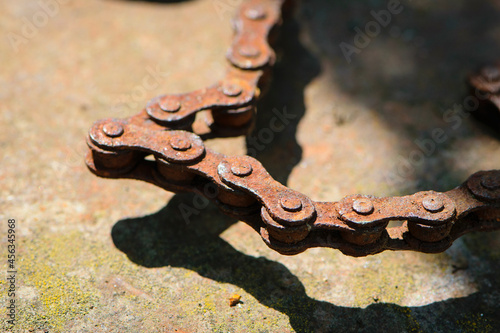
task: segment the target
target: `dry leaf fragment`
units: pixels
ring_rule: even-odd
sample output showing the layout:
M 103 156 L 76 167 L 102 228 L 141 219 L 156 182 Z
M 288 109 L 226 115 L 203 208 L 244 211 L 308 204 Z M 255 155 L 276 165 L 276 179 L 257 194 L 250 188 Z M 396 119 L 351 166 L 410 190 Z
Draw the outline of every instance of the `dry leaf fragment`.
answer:
M 231 307 L 236 306 L 239 302 L 240 304 L 241 296 L 242 295 L 237 294 L 233 294 L 229 299 L 229 304 Z

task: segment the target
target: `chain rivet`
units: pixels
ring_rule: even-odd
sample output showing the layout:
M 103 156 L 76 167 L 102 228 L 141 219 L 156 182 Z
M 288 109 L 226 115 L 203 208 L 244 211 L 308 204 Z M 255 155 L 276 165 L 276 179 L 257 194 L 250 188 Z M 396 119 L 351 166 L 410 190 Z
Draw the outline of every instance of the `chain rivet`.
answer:
M 264 19 L 267 15 L 263 8 L 260 6 L 255 6 L 257 7 L 250 8 L 245 11 L 245 15 L 248 19 L 253 20 L 259 20 Z
M 359 214 L 370 214 L 373 212 L 374 208 L 373 204 L 371 200 L 366 198 L 364 199 L 359 199 L 355 201 L 354 200 L 353 207 L 352 205 L 354 211 Z
M 443 202 L 440 198 L 433 196 L 427 196 L 422 202 L 422 206 L 428 211 L 433 213 L 441 211 L 444 207 L 444 203 Z
M 249 164 L 240 163 L 231 167 L 231 171 L 233 174 L 233 175 L 241 177 L 245 177 L 251 174 L 253 170 L 252 166 Z
M 104 125 L 102 131 L 109 137 L 115 138 L 113 137 L 119 137 L 124 133 L 124 129 L 122 125 L 116 122 L 111 122 Z
M 224 94 L 225 95 L 229 97 L 234 97 L 238 96 L 242 93 L 242 89 L 243 90 L 241 86 L 235 83 L 224 83 L 222 87 L 222 91 Z
M 191 146 L 192 146 L 190 142 L 182 138 L 174 138 L 170 141 L 170 145 L 174 150 L 179 151 L 185 151 L 191 148 Z
M 163 111 L 172 113 L 176 112 L 181 108 L 181 104 L 178 100 L 169 98 L 168 99 L 161 101 L 159 104 L 160 107 Z
M 294 212 L 300 211 L 302 208 L 302 201 L 297 197 L 286 197 L 280 199 L 280 204 L 281 206 L 285 211 Z
M 245 57 L 251 58 L 255 58 L 259 56 L 261 53 L 258 49 L 250 45 L 241 45 L 238 50 L 239 54 Z
M 497 175 L 499 174 L 488 174 L 483 177 L 480 182 L 483 187 L 489 190 L 496 190 L 500 189 L 500 176 Z

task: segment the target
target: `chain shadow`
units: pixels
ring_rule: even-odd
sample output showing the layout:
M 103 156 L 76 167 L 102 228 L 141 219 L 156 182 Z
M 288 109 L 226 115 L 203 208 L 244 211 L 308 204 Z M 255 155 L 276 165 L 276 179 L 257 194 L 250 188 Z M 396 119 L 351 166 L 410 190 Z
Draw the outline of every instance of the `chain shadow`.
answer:
M 484 124 L 474 121 L 468 112 L 445 116 L 445 112 L 455 110 L 455 105 L 462 105 L 468 93 L 465 82 L 467 75 L 485 63 L 496 62 L 500 53 L 500 44 L 495 36 L 500 9 L 495 1 L 441 1 L 437 3 L 400 0 L 400 13 L 390 15 L 386 22 L 376 14 L 387 10 L 390 2 L 383 0 L 373 0 L 365 2 L 346 1 L 310 0 L 305 2 L 300 17 L 315 52 L 328 70 L 329 82 L 371 112 L 376 113 L 378 119 L 384 122 L 405 144 L 401 146 L 401 156 L 406 162 L 394 161 L 395 168 L 410 170 L 394 177 L 397 185 L 405 188 L 409 193 L 428 189 L 447 190 L 465 180 L 470 175 L 456 167 L 456 161 L 449 158 L 449 151 L 460 141 L 482 135 L 498 138 L 497 134 Z M 429 153 L 415 145 L 415 140 L 432 139 L 432 130 L 442 128 L 448 138 L 443 142 L 434 142 L 434 150 Z M 409 151 L 424 154 L 425 158 L 417 163 L 410 161 Z M 371 27 L 372 31 L 366 36 L 366 27 Z M 379 25 L 376 29 L 377 23 L 382 21 L 385 26 Z
M 257 299 L 261 304 L 274 309 L 288 316 L 292 327 L 297 332 L 337 332 L 341 327 L 343 332 L 378 332 L 430 331 L 437 332 L 462 331 L 469 321 L 471 329 L 474 325 L 478 331 L 491 327 L 500 327 L 500 309 L 491 305 L 498 303 L 500 297 L 498 289 L 482 285 L 480 291 L 467 297 L 446 300 L 419 307 L 405 307 L 388 303 L 374 303 L 364 309 L 338 306 L 309 297 L 301 281 L 282 264 L 262 257 L 258 258 L 241 253 L 219 237 L 220 233 L 236 221 L 221 215 L 213 204 L 197 215 L 193 215 L 189 224 L 180 216 L 178 207 L 182 204 L 193 204 L 194 194 L 179 194 L 174 196 L 164 208 L 152 215 L 118 221 L 113 227 L 111 235 L 116 247 L 127 255 L 134 263 L 148 268 L 169 266 L 189 269 L 205 277 L 221 283 L 227 283 L 240 287 Z M 471 313 L 482 313 L 481 319 L 466 317 Z
M 306 87 L 321 71 L 319 62 L 303 44 L 299 39 L 300 27 L 299 22 L 292 18 L 288 18 L 280 29 L 280 36 L 274 48 L 276 51 L 278 60 L 273 68 L 272 83 L 268 93 L 261 98 L 257 106 L 257 115 L 254 130 L 246 137 L 247 154 L 259 160 L 274 179 L 286 185 L 291 170 L 302 160 L 302 149 L 296 139 L 297 126 L 304 115 L 306 110 L 304 99 L 304 91 Z

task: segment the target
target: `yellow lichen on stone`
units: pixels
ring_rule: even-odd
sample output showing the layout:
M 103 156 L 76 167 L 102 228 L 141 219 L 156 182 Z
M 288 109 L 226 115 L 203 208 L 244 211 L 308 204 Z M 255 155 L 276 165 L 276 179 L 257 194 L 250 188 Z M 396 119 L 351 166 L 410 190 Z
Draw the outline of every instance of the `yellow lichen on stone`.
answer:
M 411 284 L 413 279 L 412 275 L 403 270 L 391 266 L 395 265 L 389 260 L 381 260 L 381 264 L 374 268 L 367 266 L 363 266 L 353 270 L 351 273 L 355 278 L 352 279 L 354 285 L 352 289 L 354 293 L 354 303 L 360 307 L 365 307 L 374 302 L 394 303 L 399 304 L 404 296 L 404 288 L 398 288 L 399 281 L 406 284 Z
M 493 332 L 492 326 L 484 319 L 482 314 L 476 314 L 468 314 L 462 318 L 456 321 L 457 324 L 463 328 L 463 331 L 474 333 L 486 333 Z
M 406 330 L 407 328 L 408 332 L 415 333 L 420 333 L 425 331 L 421 328 L 421 327 L 417 319 L 413 314 L 412 310 L 410 308 L 406 307 L 401 307 L 393 305 L 393 309 L 397 312 L 401 313 L 406 319 L 406 323 L 407 325 Z
M 82 254 L 83 242 L 78 232 L 74 232 L 67 235 L 55 235 L 51 237 L 36 238 L 28 242 L 20 238 L 19 247 L 23 251 L 20 256 L 18 272 L 21 285 L 35 288 L 38 296 L 30 306 L 20 303 L 18 316 L 19 320 L 17 326 L 19 328 L 50 328 L 56 331 L 61 331 L 67 321 L 85 315 L 97 300 L 97 296 L 88 279 L 71 273 L 75 268 Z

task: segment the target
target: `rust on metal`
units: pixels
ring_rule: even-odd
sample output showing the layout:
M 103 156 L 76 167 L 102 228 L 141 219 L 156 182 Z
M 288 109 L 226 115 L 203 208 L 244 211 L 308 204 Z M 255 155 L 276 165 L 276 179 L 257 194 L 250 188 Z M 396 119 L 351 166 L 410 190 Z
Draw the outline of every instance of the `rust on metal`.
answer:
M 253 121 L 256 103 L 269 80 L 269 74 L 275 58 L 270 42 L 276 27 L 280 25 L 282 13 L 290 3 L 285 0 L 249 0 L 242 5 L 235 20 L 235 36 L 227 55 L 229 66 L 225 77 L 210 87 L 183 94 L 162 95 L 152 99 L 139 114 L 125 119 L 107 119 L 96 122 L 90 130 L 87 140 L 89 151 L 86 158 L 87 167 L 99 177 L 139 179 L 173 192 L 194 192 L 203 195 L 214 202 L 224 213 L 247 223 L 257 231 L 268 246 L 282 254 L 293 255 L 312 247 L 331 247 L 351 256 L 365 256 L 388 250 L 410 250 L 430 253 L 443 252 L 460 236 L 473 231 L 488 231 L 500 229 L 500 170 L 482 171 L 473 174 L 461 186 L 446 192 L 425 191 L 401 197 L 376 197 L 365 195 L 351 195 L 337 202 L 315 202 L 305 195 L 286 187 L 273 179 L 258 160 L 248 156 L 226 156 L 206 148 L 202 138 L 246 135 Z M 488 67 L 468 79 L 472 89 L 483 97 L 486 104 L 500 109 L 500 67 Z M 209 112 L 208 132 L 200 132 L 193 124 L 196 113 L 201 111 Z M 402 226 L 388 228 L 389 221 L 402 221 Z
M 496 130 L 500 130 L 500 62 L 498 63 L 484 66 L 475 73 L 468 76 L 468 82 L 472 103 L 477 104 L 471 111 L 472 114 Z

